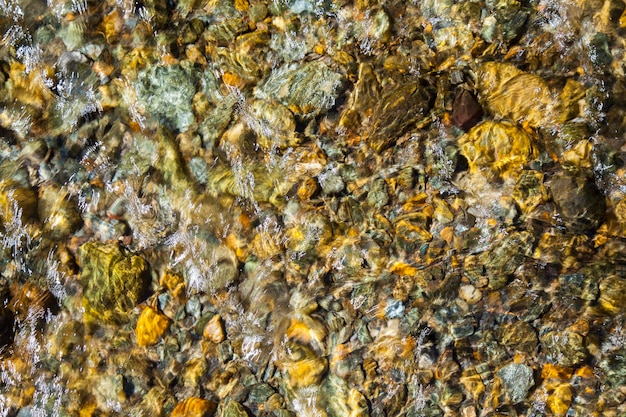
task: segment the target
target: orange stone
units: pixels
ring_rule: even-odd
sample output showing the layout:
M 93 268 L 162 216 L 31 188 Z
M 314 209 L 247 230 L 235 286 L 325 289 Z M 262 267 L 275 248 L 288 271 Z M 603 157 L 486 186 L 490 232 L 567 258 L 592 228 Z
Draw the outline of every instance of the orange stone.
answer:
M 170 417 L 208 417 L 213 416 L 217 408 L 217 404 L 211 401 L 195 397 L 190 397 L 177 404 L 170 415 Z
M 148 346 L 156 344 L 167 330 L 169 326 L 169 319 L 164 315 L 160 313 L 154 308 L 150 307 L 146 307 L 142 312 L 137 322 L 136 331 L 137 342 L 139 346 Z
M 542 370 L 541 377 L 544 379 L 549 379 L 551 378 L 563 380 L 569 380 L 573 372 L 572 368 L 555 365 L 547 363 Z
M 217 344 L 222 342 L 225 338 L 225 334 L 220 315 L 216 314 L 208 321 L 203 330 L 203 336 L 212 342 Z
M 554 390 L 549 396 L 546 402 L 549 408 L 555 416 L 565 416 L 571 404 L 572 394 L 572 390 L 570 384 L 565 383 L 557 386 Z

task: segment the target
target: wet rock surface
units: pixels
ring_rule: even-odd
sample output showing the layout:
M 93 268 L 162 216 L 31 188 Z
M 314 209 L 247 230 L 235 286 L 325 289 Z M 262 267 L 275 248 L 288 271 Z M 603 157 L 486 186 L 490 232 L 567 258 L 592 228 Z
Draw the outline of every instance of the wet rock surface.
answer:
M 624 42 L 625 8 L 621 1 L 426 0 L 421 2 L 212 0 L 190 1 L 0 0 L 0 416 L 52 415 L 255 416 L 458 416 L 619 415 L 625 404 L 626 188 Z

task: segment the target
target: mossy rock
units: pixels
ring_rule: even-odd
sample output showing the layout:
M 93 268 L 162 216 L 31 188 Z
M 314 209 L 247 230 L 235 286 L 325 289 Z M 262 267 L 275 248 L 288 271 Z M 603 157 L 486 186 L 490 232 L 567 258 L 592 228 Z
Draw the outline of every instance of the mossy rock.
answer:
M 128 320 L 128 313 L 141 301 L 146 297 L 150 282 L 150 276 L 147 262 L 142 257 L 131 253 L 116 243 L 87 242 L 78 249 L 78 259 L 81 269 L 81 281 L 83 288 L 83 304 L 85 308 L 85 322 L 92 322 L 102 320 L 106 322 L 119 324 Z

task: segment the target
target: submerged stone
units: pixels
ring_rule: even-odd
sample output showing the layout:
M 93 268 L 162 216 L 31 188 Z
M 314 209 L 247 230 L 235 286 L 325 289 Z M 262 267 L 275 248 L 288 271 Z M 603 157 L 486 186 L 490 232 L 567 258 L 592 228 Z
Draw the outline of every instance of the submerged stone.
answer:
M 469 167 L 470 173 L 481 173 L 489 178 L 500 176 L 504 178 L 511 177 L 517 177 L 525 166 L 538 156 L 538 152 L 532 138 L 524 131 L 519 128 L 513 123 L 506 121 L 486 121 L 475 126 L 458 140 L 459 151 L 467 160 Z
M 175 406 L 170 415 L 172 417 L 209 417 L 213 416 L 218 406 L 214 402 L 196 397 L 190 397 L 180 402 Z
M 181 131 L 186 131 L 195 121 L 192 105 L 192 100 L 196 92 L 197 75 L 192 69 L 179 65 L 159 66 L 155 65 L 139 75 L 136 89 L 138 101 L 155 120 L 170 129 Z
M 313 61 L 303 65 L 287 64 L 275 69 L 262 85 L 255 90 L 254 95 L 258 98 L 269 100 L 277 100 L 283 104 L 296 115 L 305 118 L 314 117 L 333 108 L 343 87 L 343 77 L 321 61 Z
M 400 85 L 388 92 L 381 98 L 373 109 L 371 126 L 369 130 L 368 141 L 372 149 L 376 152 L 381 152 L 394 144 L 398 138 L 409 130 L 411 126 L 415 126 L 420 119 L 428 114 L 432 105 L 433 94 L 418 81 L 412 81 Z
M 248 413 L 242 405 L 236 401 L 232 400 L 227 400 L 225 404 L 221 409 L 221 411 L 217 414 L 221 417 L 248 417 L 249 415 Z
M 136 329 L 137 344 L 140 346 L 148 346 L 156 344 L 166 332 L 169 326 L 169 319 L 163 314 L 152 307 L 146 307 L 142 312 L 137 322 Z
M 101 320 L 114 323 L 122 323 L 127 320 L 129 312 L 146 296 L 150 283 L 150 276 L 147 262 L 142 257 L 131 253 L 116 243 L 87 242 L 78 248 L 78 262 L 81 268 L 80 277 L 83 288 L 83 303 L 85 307 L 85 318 L 87 322 Z
M 605 217 L 606 203 L 605 198 L 592 180 L 582 176 L 577 176 L 566 173 L 559 173 L 551 179 L 549 186 L 553 199 L 557 206 L 557 208 L 565 223 L 575 231 L 585 232 L 596 229 L 601 223 Z
M 562 332 L 552 331 L 545 334 L 541 337 L 541 344 L 549 362 L 563 366 L 568 367 L 574 366 L 580 364 L 587 356 L 587 350 L 585 346 L 583 336 L 577 333 L 568 331 Z

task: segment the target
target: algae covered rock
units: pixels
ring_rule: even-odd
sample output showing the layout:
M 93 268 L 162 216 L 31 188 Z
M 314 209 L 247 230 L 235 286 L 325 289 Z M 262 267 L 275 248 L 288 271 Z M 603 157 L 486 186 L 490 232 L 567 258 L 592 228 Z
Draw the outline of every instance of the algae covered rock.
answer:
M 217 414 L 221 417 L 248 417 L 249 415 L 243 406 L 237 402 L 232 400 L 227 400 L 223 405 L 220 412 Z
M 545 334 L 541 337 L 541 345 L 547 356 L 548 361 L 561 366 L 570 367 L 580 364 L 587 356 L 587 350 L 585 346 L 584 337 L 577 333 L 569 331 L 562 332 L 552 331 Z
M 129 312 L 146 296 L 150 282 L 150 276 L 147 263 L 142 257 L 131 253 L 116 243 L 87 242 L 78 248 L 78 260 L 81 270 L 81 281 L 83 288 L 83 304 L 85 308 L 85 317 L 87 321 L 102 320 L 107 322 L 120 323 L 126 321 Z

